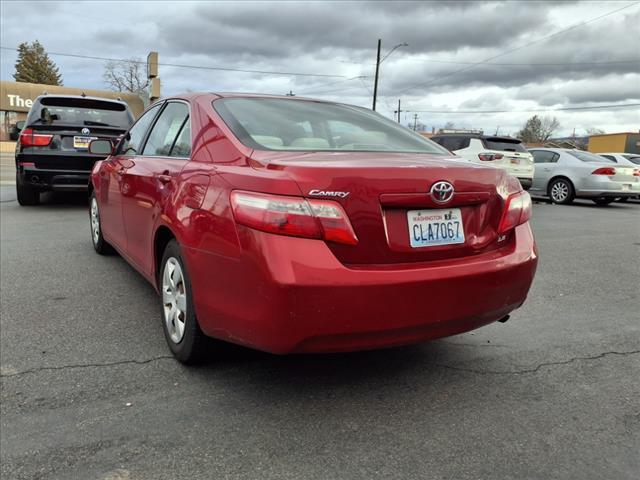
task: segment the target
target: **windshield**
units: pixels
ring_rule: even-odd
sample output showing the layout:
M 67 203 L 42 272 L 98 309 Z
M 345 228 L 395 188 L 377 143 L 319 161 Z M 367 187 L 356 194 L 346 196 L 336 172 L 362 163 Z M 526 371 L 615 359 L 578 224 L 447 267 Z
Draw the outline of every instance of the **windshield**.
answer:
M 259 98 L 227 98 L 214 101 L 213 106 L 238 139 L 247 146 L 258 150 L 295 151 L 374 151 L 407 152 L 451 155 L 448 151 L 431 141 L 373 112 L 362 108 L 322 102 L 281 99 Z
M 636 155 L 623 155 L 624 158 L 635 164 L 640 165 L 640 156 Z
M 615 163 L 614 161 L 599 155 L 577 150 L 571 150 L 566 152 L 584 162 L 610 163 Z
M 117 127 L 123 129 L 128 129 L 133 122 L 133 118 L 125 105 L 121 103 L 91 99 L 55 97 L 45 98 L 40 99 L 40 108 L 34 108 L 30 114 L 29 124 L 42 123 L 50 125 L 99 126 Z
M 487 138 L 483 139 L 484 144 L 485 148 L 492 150 L 501 151 L 526 152 L 526 150 L 522 144 L 520 140 L 507 138 L 501 138 L 495 137 L 493 138 Z

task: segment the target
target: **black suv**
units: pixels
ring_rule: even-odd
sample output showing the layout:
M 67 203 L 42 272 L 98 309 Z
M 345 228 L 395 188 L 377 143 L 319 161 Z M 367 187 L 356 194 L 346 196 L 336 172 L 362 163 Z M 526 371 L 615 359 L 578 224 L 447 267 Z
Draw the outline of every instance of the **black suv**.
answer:
M 51 190 L 86 190 L 93 164 L 105 156 L 88 153 L 89 141 L 96 139 L 108 139 L 115 143 L 119 137 L 127 131 L 135 119 L 125 102 L 94 97 L 65 95 L 42 95 L 35 100 L 22 129 L 16 145 L 16 182 L 17 198 L 20 205 L 34 205 L 39 203 L 40 192 Z

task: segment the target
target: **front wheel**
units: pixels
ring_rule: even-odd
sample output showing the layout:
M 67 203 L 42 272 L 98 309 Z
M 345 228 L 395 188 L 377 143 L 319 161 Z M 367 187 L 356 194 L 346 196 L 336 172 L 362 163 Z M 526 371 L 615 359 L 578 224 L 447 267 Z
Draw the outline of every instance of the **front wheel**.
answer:
M 20 179 L 20 178 L 16 173 L 16 191 L 17 199 L 18 203 L 22 206 L 33 206 L 39 204 L 40 196 L 40 192 L 33 187 L 29 185 L 25 185 Z
M 591 200 L 597 205 L 600 206 L 605 206 L 610 204 L 614 202 L 616 199 L 611 197 L 602 197 L 600 198 L 595 198 Z
M 575 194 L 574 189 L 572 183 L 568 179 L 562 178 L 558 178 L 549 185 L 549 189 L 548 193 L 553 203 L 565 205 L 571 204 L 575 198 Z
M 181 256 L 181 250 L 177 241 L 171 240 L 165 250 L 162 261 L 159 279 L 161 299 L 161 310 L 163 329 L 167 343 L 174 356 L 181 362 L 187 364 L 198 363 L 204 356 L 208 339 L 200 329 L 195 313 L 192 297 L 191 285 L 186 266 Z

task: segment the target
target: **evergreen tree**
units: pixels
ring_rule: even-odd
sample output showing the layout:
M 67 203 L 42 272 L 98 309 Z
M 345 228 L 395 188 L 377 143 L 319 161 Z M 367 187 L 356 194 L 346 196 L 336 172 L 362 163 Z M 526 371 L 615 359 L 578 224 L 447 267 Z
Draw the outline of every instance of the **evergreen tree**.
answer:
M 56 65 L 49 57 L 41 43 L 37 40 L 30 44 L 26 42 L 21 43 L 18 47 L 18 58 L 15 65 L 15 72 L 13 76 L 17 82 L 25 82 L 52 85 L 62 85 L 62 78 Z

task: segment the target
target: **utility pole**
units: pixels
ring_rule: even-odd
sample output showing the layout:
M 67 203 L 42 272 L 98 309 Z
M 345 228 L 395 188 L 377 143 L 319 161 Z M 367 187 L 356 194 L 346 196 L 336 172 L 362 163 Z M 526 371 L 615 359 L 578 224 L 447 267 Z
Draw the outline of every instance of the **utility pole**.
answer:
M 374 84 L 373 101 L 372 110 L 375 111 L 376 109 L 376 103 L 378 86 L 379 70 L 380 65 L 381 43 L 381 39 L 378 39 L 377 54 L 376 67 Z
M 402 113 L 401 106 L 401 101 L 399 98 L 398 103 L 398 109 L 393 113 L 397 113 L 397 122 L 400 123 L 401 123 L 401 111 Z
M 417 129 L 417 124 L 418 114 L 416 114 L 418 113 L 414 114 L 414 123 L 413 130 L 416 131 Z

